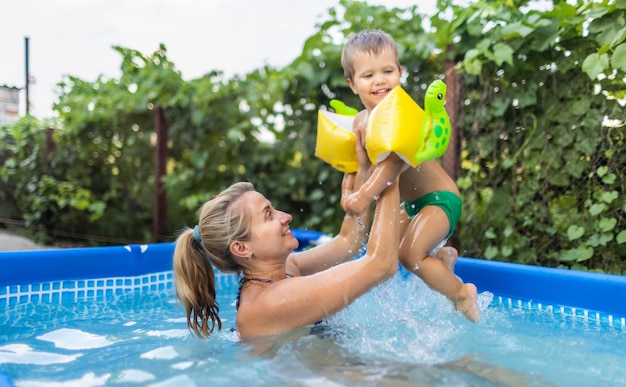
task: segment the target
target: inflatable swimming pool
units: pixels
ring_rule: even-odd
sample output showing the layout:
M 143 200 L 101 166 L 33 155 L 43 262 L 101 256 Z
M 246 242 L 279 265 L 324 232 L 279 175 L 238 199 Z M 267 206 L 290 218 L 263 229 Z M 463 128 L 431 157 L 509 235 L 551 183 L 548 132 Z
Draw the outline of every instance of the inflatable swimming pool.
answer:
M 626 277 L 543 268 L 461 257 L 455 271 L 464 281 L 477 283 L 484 320 L 474 325 L 453 311 L 446 299 L 430 290 L 416 277 L 400 270 L 396 278 L 378 287 L 332 318 L 320 333 L 296 331 L 255 345 L 278 349 L 272 355 L 250 356 L 251 350 L 230 331 L 236 312 L 233 305 L 238 277 L 219 273 L 216 277 L 222 316 L 227 328 L 207 340 L 194 339 L 185 327 L 184 312 L 174 299 L 171 261 L 174 243 L 159 244 L 6 252 L 0 254 L 0 386 L 61 384 L 104 385 L 159 383 L 174 385 L 241 383 L 245 384 L 262 380 L 272 383 L 301 381 L 305 384 L 326 383 L 351 384 L 352 377 L 370 381 L 371 377 L 436 385 L 477 383 L 478 379 L 489 385 L 507 385 L 488 378 L 499 375 L 505 379 L 529 378 L 564 385 L 585 381 L 611 384 L 626 377 L 622 364 L 626 357 L 626 303 Z M 313 231 L 293 230 L 302 248 L 325 239 L 324 235 Z M 338 364 L 349 365 L 338 371 Z
M 626 276 L 611 275 L 532 266 L 460 257 L 454 272 L 466 282 L 474 282 L 480 292 L 489 291 L 504 302 L 544 308 L 566 308 L 573 313 L 589 317 L 607 319 L 623 324 L 626 316 Z M 174 243 L 167 243 L 89 248 L 56 249 L 28 251 L 0 252 L 0 304 L 17 302 L 25 296 L 18 291 L 33 284 L 47 283 L 56 281 L 134 276 L 171 271 Z M 316 243 L 325 236 L 319 232 L 304 230 L 294 230 L 294 234 L 300 242 L 300 249 Z

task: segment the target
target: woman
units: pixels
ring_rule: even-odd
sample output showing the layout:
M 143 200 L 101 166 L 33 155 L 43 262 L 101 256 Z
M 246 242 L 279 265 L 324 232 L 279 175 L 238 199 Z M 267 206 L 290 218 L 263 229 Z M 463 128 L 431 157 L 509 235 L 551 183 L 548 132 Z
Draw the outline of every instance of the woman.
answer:
M 367 251 L 360 259 L 350 260 L 366 240 L 369 218 L 367 213 L 346 216 L 338 236 L 326 243 L 305 251 L 293 252 L 299 246 L 289 227 L 291 215 L 274 209 L 269 201 L 249 183 L 236 183 L 202 206 L 198 225 L 193 229 L 187 229 L 177 238 L 174 256 L 174 269 L 177 295 L 186 309 L 188 327 L 199 337 L 208 337 L 215 327 L 222 329 L 216 297 L 213 265 L 223 272 L 236 272 L 241 276 L 236 325 L 241 338 L 274 334 L 288 331 L 311 324 L 334 314 L 376 285 L 393 276 L 398 268 L 397 254 L 399 237 L 398 214 L 399 193 L 396 181 L 382 193 L 377 203 Z M 361 170 L 356 174 L 345 174 L 342 185 L 342 199 L 356 190 L 363 180 Z

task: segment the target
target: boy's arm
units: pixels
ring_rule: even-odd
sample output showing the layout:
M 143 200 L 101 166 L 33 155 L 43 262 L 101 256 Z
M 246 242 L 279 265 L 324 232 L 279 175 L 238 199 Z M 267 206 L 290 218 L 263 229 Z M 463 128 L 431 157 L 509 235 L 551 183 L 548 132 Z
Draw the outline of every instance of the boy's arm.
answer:
M 363 184 L 359 190 L 349 195 L 343 203 L 346 212 L 359 214 L 363 213 L 372 202 L 377 199 L 380 195 L 395 179 L 403 170 L 403 168 L 406 164 L 401 158 L 392 152 L 386 159 L 375 165 L 372 174 Z

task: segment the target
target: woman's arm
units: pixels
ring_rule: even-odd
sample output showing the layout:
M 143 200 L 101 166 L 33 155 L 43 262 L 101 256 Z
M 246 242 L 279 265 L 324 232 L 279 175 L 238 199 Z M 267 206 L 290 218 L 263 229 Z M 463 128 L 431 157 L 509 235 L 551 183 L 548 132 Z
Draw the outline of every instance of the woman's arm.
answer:
M 361 248 L 364 247 L 369 229 L 370 218 L 369 209 L 359 215 L 345 215 L 339 234 L 329 241 L 304 251 L 291 254 L 286 263 L 286 272 L 292 276 L 309 275 L 329 268 L 356 256 Z M 346 196 L 354 191 L 354 181 L 358 178 L 353 174 L 345 174 L 342 185 L 342 196 Z
M 288 278 L 267 286 L 261 291 L 255 294 L 239 307 L 237 319 L 237 327 L 242 338 L 254 336 L 274 334 L 284 332 L 316 322 L 333 314 L 345 307 L 373 287 L 394 275 L 398 267 L 398 235 L 399 231 L 398 212 L 399 194 L 397 180 L 381 194 L 376 207 L 371 236 L 366 254 L 362 258 L 346 262 L 312 275 Z
M 309 275 L 329 268 L 356 256 L 365 245 L 370 223 L 370 209 L 366 208 L 363 212 L 356 214 L 349 214 L 344 217 L 339 234 L 328 242 L 305 251 L 291 254 L 286 263 L 286 272 L 292 276 Z M 342 201 L 348 197 L 368 179 L 371 166 L 366 153 L 361 144 L 359 133 L 356 133 L 356 150 L 359 166 L 357 173 L 344 175 L 342 186 Z

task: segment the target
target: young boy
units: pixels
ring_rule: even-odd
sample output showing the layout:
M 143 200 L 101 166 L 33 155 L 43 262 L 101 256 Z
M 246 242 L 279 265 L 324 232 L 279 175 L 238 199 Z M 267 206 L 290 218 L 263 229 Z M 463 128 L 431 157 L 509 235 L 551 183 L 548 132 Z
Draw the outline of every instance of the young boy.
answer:
M 476 285 L 461 282 L 452 271 L 458 255 L 456 249 L 449 247 L 440 250 L 438 254 L 441 259 L 435 257 L 436 252 L 453 232 L 461 214 L 462 203 L 458 189 L 455 183 L 436 160 L 427 160 L 414 169 L 394 153 L 390 153 L 385 159 L 374 166 L 371 175 L 365 184 L 343 202 L 346 212 L 362 213 L 396 177 L 400 174 L 400 195 L 407 213 L 402 212 L 399 259 L 403 266 L 420 277 L 428 286 L 444 295 L 453 302 L 455 308 L 472 321 L 479 321 Z M 355 118 L 353 128 L 357 139 L 365 149 L 365 134 L 368 113 L 395 87 L 401 84 L 402 69 L 399 62 L 396 43 L 390 35 L 380 30 L 365 30 L 352 37 L 344 46 L 341 61 L 347 83 L 355 94 L 359 97 L 365 107 Z

